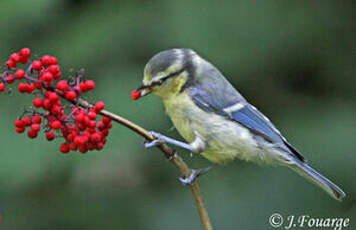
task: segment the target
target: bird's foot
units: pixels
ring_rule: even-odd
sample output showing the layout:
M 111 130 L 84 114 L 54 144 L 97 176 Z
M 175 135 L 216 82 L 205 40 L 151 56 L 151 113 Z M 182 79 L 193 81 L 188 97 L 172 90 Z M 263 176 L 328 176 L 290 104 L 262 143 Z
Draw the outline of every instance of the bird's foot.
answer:
M 162 144 L 161 140 L 159 140 L 157 139 L 150 142 L 149 142 L 145 139 L 143 144 L 145 148 L 151 148 L 159 145 Z
M 148 141 L 147 139 L 144 140 L 144 144 L 143 142 L 145 148 L 150 148 L 155 147 L 162 144 L 166 142 L 163 137 L 165 137 L 165 136 L 159 133 L 152 131 L 148 132 L 152 135 L 157 138 L 158 139 L 156 139 L 152 141 Z
M 197 177 L 202 175 L 208 172 L 212 167 L 213 166 L 210 166 L 205 168 L 199 169 L 192 169 L 192 172 L 190 176 L 186 178 L 182 177 L 179 178 L 180 181 L 185 185 L 192 185 Z

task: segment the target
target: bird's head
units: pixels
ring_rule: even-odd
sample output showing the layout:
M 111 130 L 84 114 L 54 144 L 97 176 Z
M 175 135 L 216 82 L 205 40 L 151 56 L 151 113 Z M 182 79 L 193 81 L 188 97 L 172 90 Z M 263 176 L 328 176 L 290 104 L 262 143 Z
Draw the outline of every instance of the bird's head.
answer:
M 145 67 L 144 72 L 143 84 L 137 90 L 133 92 L 133 98 L 137 99 L 141 96 L 147 95 L 151 93 L 155 94 L 164 98 L 177 94 L 182 91 L 184 86 L 193 76 L 194 71 L 194 67 L 192 59 L 195 56 L 197 56 L 195 52 L 189 49 L 172 49 L 170 50 L 162 51 L 151 58 Z

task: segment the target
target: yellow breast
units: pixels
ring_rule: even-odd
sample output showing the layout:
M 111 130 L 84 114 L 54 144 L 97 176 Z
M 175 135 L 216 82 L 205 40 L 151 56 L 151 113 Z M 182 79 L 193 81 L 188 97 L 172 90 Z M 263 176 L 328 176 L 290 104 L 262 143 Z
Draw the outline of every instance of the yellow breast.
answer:
M 168 114 L 177 130 L 180 134 L 187 142 L 191 142 L 194 141 L 194 136 L 191 125 L 192 122 L 191 117 L 194 116 L 192 109 L 192 108 L 196 107 L 191 103 L 193 103 L 186 93 L 183 93 L 179 94 L 170 96 L 172 97 L 164 98 L 163 100 L 166 110 L 167 114 Z

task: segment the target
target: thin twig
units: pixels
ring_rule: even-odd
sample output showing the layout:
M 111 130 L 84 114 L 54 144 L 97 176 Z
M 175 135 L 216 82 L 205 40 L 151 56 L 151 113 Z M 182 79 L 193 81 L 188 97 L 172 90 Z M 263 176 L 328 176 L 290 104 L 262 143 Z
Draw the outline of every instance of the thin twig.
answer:
M 196 181 L 189 186 L 193 194 L 203 228 L 205 230 L 211 230 L 213 229 L 208 215 L 198 183 Z M 108 117 L 112 120 L 117 122 L 125 126 L 135 132 L 149 141 L 155 140 L 155 137 L 151 134 L 145 129 L 130 121 L 118 115 L 113 113 L 106 110 L 101 110 L 100 114 Z M 172 149 L 165 144 L 160 144 L 162 145 L 157 146 L 163 153 L 166 158 L 175 166 L 184 177 L 189 177 L 191 170 L 188 166 L 178 154 Z M 80 106 L 87 108 L 93 106 L 83 99 L 79 99 L 77 102 Z

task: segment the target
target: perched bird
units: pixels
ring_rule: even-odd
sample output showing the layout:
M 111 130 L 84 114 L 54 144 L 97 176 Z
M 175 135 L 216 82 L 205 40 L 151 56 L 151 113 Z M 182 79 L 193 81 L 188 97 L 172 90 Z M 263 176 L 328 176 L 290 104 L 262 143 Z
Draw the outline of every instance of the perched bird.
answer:
M 152 57 L 145 67 L 143 85 L 135 91 L 143 96 L 153 93 L 161 97 L 167 112 L 177 130 L 188 143 L 175 140 L 158 133 L 152 132 L 158 139 L 150 143 L 146 143 L 146 147 L 151 147 L 164 142 L 185 148 L 195 153 L 199 153 L 212 162 L 220 164 L 237 159 L 255 162 L 286 166 L 290 168 L 319 186 L 334 198 L 340 201 L 346 196 L 341 189 L 308 165 L 303 155 L 287 141 L 269 119 L 247 101 L 227 80 L 217 68 L 190 49 L 171 49 L 159 53 Z M 196 177 L 207 170 L 195 170 L 189 178 L 181 179 L 185 183 L 192 183 Z

